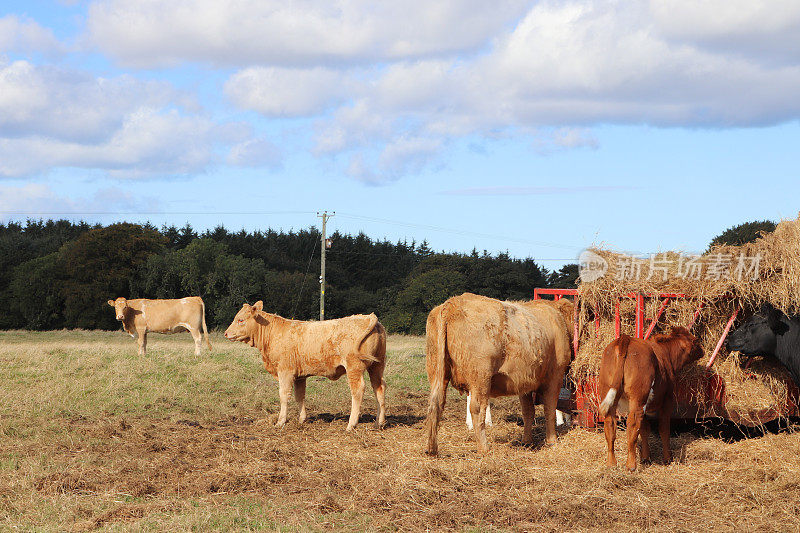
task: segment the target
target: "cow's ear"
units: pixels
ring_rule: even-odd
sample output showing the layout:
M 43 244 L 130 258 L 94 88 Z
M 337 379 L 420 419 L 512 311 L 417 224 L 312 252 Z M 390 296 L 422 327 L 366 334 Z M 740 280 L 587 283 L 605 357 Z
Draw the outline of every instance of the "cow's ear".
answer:
M 115 303 L 114 300 L 108 300 L 107 302 L 109 306 L 114 307 L 115 307 Z
M 781 312 L 773 308 L 771 308 L 766 314 L 767 323 L 770 328 L 771 329 L 776 332 L 780 329 L 781 322 L 780 319 Z
M 259 312 L 255 313 L 254 312 L 254 317 L 257 323 L 261 325 L 266 326 L 269 324 L 269 320 L 270 316 L 266 313 L 262 311 Z
M 258 301 L 252 306 L 255 312 L 261 312 L 263 309 L 263 301 Z

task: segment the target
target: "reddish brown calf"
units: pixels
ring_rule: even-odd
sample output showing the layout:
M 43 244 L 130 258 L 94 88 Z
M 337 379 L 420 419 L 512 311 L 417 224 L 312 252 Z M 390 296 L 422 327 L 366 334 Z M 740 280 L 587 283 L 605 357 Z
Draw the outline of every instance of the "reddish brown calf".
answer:
M 643 463 L 650 462 L 649 435 L 649 424 L 644 420 L 645 412 L 651 414 L 658 413 L 660 435 L 662 440 L 664 461 L 668 463 L 672 459 L 669 443 L 670 419 L 675 406 L 674 388 L 677 372 L 686 365 L 701 358 L 703 353 L 699 340 L 683 327 L 675 327 L 669 335 L 657 335 L 647 340 L 633 338 L 623 334 L 605 348 L 600 366 L 598 391 L 603 400 L 599 407 L 599 414 L 604 417 L 604 428 L 608 450 L 607 461 L 608 466 L 616 466 L 614 444 L 616 429 L 616 412 L 619 407 L 620 414 L 627 414 L 627 468 L 632 471 L 636 469 L 636 443 L 641 433 L 641 459 Z

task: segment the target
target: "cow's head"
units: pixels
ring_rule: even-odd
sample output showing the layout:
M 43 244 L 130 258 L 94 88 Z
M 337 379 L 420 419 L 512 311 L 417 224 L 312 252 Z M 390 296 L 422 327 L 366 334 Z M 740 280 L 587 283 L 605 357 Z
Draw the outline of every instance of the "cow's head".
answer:
M 254 330 L 258 321 L 264 321 L 263 304 L 261 300 L 251 306 L 245 302 L 242 307 L 224 333 L 224 337 L 232 341 L 239 341 L 253 344 L 253 336 Z
M 692 334 L 686 328 L 678 326 L 673 328 L 670 335 L 677 340 L 679 344 L 681 353 L 683 354 L 682 360 L 678 362 L 680 367 L 692 362 L 696 361 L 702 358 L 704 353 L 700 339 Z
M 758 355 L 775 355 L 778 337 L 787 331 L 788 327 L 782 320 L 782 313 L 771 306 L 765 305 L 738 327 L 728 336 L 727 343 L 728 350 L 738 351 L 743 355 L 749 356 Z
M 115 300 L 108 300 L 108 305 L 115 308 L 116 319 L 120 321 L 124 320 L 126 314 L 126 310 L 128 310 L 127 300 L 123 297 L 120 297 Z

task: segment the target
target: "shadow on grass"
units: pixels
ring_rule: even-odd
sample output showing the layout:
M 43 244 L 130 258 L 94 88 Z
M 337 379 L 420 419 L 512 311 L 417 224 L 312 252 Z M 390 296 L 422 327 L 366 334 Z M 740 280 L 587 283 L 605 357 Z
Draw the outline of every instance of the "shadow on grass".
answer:
M 413 426 L 423 421 L 425 417 L 407 414 L 401 415 L 386 415 L 386 428 L 402 426 Z M 343 421 L 345 422 L 349 420 L 349 414 L 343 413 L 317 413 L 319 414 L 309 415 L 307 419 L 307 423 L 313 423 L 318 422 L 331 423 L 335 421 Z M 359 417 L 359 424 L 365 423 L 370 424 L 375 422 L 376 418 L 373 414 L 364 414 Z

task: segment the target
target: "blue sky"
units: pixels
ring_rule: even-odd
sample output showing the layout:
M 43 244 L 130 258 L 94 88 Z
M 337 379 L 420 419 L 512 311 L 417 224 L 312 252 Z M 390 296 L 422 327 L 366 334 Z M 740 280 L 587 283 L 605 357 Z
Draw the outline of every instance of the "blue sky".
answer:
M 336 211 L 329 228 L 378 238 L 428 240 L 434 249 L 467 252 L 473 248 L 535 258 L 551 269 L 573 260 L 583 248 L 594 243 L 639 254 L 671 249 L 702 251 L 712 237 L 728 227 L 747 220 L 795 218 L 800 210 L 800 97 L 800 3 L 737 0 L 602 2 L 585 0 L 480 2 L 471 0 L 380 2 L 353 0 L 280 2 L 245 0 L 4 2 L 0 10 L 0 218 L 59 217 L 106 222 L 125 220 L 235 229 L 301 228 L 316 224 L 318 210 Z

